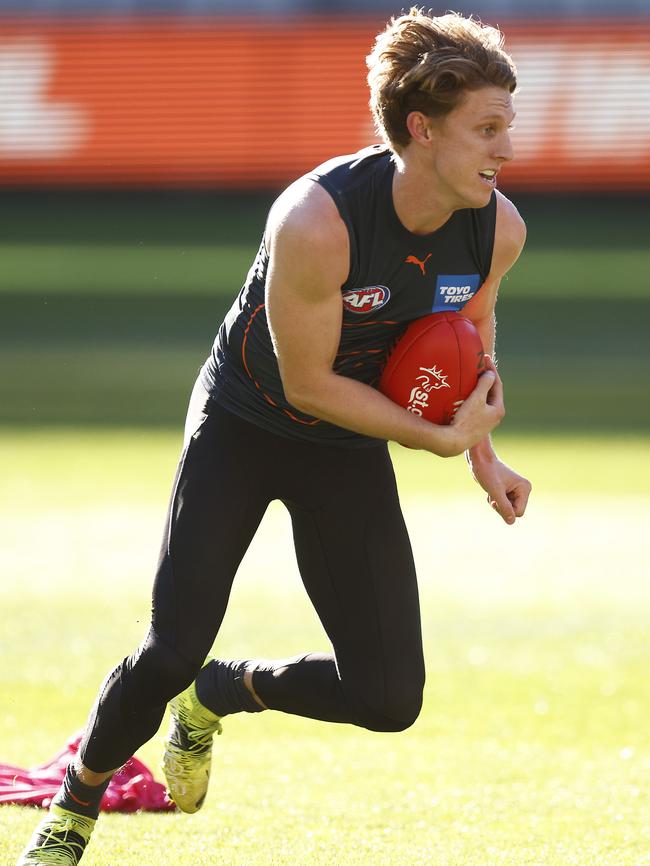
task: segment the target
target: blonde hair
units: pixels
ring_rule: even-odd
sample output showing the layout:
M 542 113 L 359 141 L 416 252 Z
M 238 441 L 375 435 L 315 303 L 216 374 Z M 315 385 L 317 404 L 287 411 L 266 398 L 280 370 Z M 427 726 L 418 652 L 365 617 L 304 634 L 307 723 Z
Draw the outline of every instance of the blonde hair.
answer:
M 371 53 L 366 60 L 369 69 L 370 105 L 377 131 L 393 150 L 398 151 L 409 143 L 411 137 L 405 121 L 411 111 L 420 111 L 429 117 L 442 117 L 454 109 L 461 101 L 465 91 L 478 89 L 487 85 L 502 87 L 512 93 L 516 86 L 516 68 L 511 58 L 503 49 L 504 36 L 498 29 L 455 13 L 434 17 L 413 6 L 407 14 L 391 19 L 385 30 L 378 35 Z

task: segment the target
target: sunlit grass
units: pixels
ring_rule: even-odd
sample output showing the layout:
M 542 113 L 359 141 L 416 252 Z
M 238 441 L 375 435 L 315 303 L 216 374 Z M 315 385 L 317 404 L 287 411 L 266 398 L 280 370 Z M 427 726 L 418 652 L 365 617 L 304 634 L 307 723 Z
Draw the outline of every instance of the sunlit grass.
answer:
M 216 234 L 214 242 L 201 244 L 141 242 L 83 243 L 74 240 L 69 242 L 12 242 L 0 244 L 0 254 L 3 264 L 0 292 L 30 292 L 51 297 L 59 293 L 77 293 L 81 296 L 107 291 L 176 295 L 180 293 L 224 294 L 231 296 L 242 283 L 256 253 L 258 240 L 247 243 L 218 243 Z M 544 247 L 537 250 L 533 245 L 517 264 L 506 284 L 507 292 L 528 297 L 609 297 L 611 292 L 611 274 L 616 274 L 617 298 L 647 298 L 647 283 L 638 277 L 650 267 L 650 252 L 642 246 L 630 249 Z M 549 279 L 550 261 L 559 279 Z
M 84 862 L 90 866 L 176 866 L 180 864 L 431 864 L 435 866 L 574 866 L 629 866 L 650 863 L 648 774 L 650 769 L 649 595 L 647 591 L 650 443 L 644 438 L 500 438 L 496 441 L 505 458 L 532 477 L 536 488 L 527 518 L 511 529 L 492 514 L 461 460 L 444 461 L 395 447 L 396 465 L 419 570 L 428 673 L 425 707 L 415 727 L 400 735 L 382 735 L 275 714 L 229 719 L 219 745 L 214 784 L 204 810 L 195 817 L 172 815 L 103 816 Z M 81 726 L 103 673 L 137 643 L 147 622 L 150 580 L 181 434 L 126 429 L 117 432 L 51 431 L 0 434 L 3 475 L 0 485 L 0 607 L 2 611 L 0 688 L 2 760 L 26 766 L 46 760 Z M 222 656 L 281 655 L 328 646 L 302 589 L 292 553 L 288 518 L 279 504 L 271 508 L 240 571 L 227 617 L 215 648 Z M 38 817 L 35 811 L 11 807 L 0 811 L 0 863 L 12 864 Z M 159 736 L 140 753 L 158 774 Z

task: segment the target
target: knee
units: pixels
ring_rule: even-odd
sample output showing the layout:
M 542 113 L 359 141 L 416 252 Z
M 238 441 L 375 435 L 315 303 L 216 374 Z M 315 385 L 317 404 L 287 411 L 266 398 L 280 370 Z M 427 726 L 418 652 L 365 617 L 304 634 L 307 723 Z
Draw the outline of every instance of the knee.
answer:
M 200 670 L 201 664 L 190 661 L 160 639 L 152 627 L 144 640 L 135 652 L 125 660 L 124 666 L 130 688 L 138 690 L 147 703 L 164 704 L 188 687 L 193 681 Z
M 402 683 L 399 689 L 386 696 L 380 701 L 369 701 L 359 702 L 357 709 L 358 724 L 369 730 L 379 732 L 401 732 L 412 726 L 419 716 L 422 707 L 423 695 L 423 685 L 417 682 L 409 684 Z

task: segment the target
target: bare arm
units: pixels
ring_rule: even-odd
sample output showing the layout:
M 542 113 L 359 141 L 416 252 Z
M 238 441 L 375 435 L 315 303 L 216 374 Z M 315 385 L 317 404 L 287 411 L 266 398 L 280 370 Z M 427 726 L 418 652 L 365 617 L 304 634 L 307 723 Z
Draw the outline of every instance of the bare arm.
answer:
M 479 293 L 464 307 L 463 312 L 477 327 L 485 350 L 490 356 L 494 357 L 496 327 L 495 308 L 501 280 L 515 263 L 523 248 L 526 237 L 525 224 L 512 203 L 497 191 L 497 212 L 494 249 L 491 270 Z
M 479 293 L 465 306 L 463 313 L 474 322 L 480 334 L 486 352 L 493 357 L 495 344 L 495 307 L 499 286 L 502 278 L 514 264 L 522 251 L 526 235 L 525 225 L 513 204 L 498 192 L 495 245 L 491 270 Z M 511 524 L 524 514 L 531 490 L 530 482 L 499 460 L 493 449 L 490 437 L 487 436 L 467 451 L 467 458 L 475 478 L 488 494 L 488 502 L 501 516 L 506 523 Z
M 457 414 L 453 424 L 447 427 L 434 425 L 404 410 L 372 387 L 334 372 L 333 365 L 340 341 L 342 322 L 341 286 L 347 278 L 349 263 L 349 242 L 346 228 L 327 192 L 313 182 L 300 181 L 288 189 L 273 206 L 267 228 L 267 243 L 270 253 L 266 300 L 268 320 L 287 400 L 302 411 L 364 435 L 396 441 L 446 457 L 459 454 L 485 437 L 499 422 L 503 414 L 500 382 L 495 372 L 488 372 Z

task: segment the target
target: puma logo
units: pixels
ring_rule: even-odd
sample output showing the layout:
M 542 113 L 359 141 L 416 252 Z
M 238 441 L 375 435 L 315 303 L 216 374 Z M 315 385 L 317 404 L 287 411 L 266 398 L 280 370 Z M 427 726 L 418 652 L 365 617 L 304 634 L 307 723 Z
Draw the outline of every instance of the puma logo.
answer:
M 419 260 L 416 256 L 412 255 L 408 255 L 406 259 L 405 258 L 405 263 L 410 263 L 418 265 L 421 271 L 423 276 L 425 275 L 425 266 L 427 261 L 431 257 L 432 253 L 429 253 L 424 260 Z

